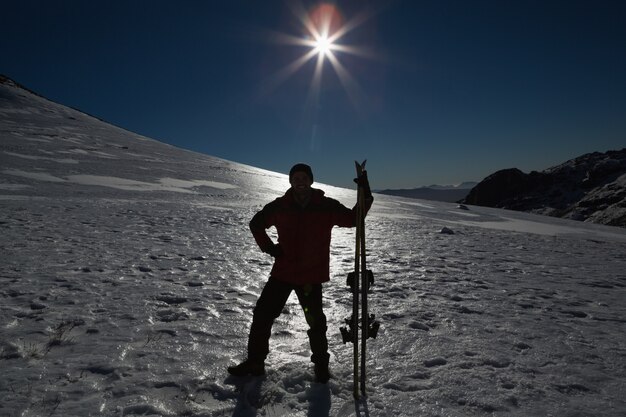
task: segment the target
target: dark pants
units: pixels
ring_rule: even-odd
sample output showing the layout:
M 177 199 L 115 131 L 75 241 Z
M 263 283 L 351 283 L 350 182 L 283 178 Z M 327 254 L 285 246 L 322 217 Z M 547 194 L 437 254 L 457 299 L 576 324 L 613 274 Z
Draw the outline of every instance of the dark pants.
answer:
M 275 319 L 279 317 L 291 292 L 295 291 L 309 327 L 308 334 L 312 353 L 311 361 L 315 363 L 328 363 L 329 358 L 326 334 L 327 327 L 326 318 L 322 309 L 322 284 L 309 284 L 301 286 L 286 283 L 270 277 L 263 290 L 256 304 L 248 342 L 248 358 L 255 361 L 264 361 L 269 351 L 269 340 L 271 333 L 271 329 Z

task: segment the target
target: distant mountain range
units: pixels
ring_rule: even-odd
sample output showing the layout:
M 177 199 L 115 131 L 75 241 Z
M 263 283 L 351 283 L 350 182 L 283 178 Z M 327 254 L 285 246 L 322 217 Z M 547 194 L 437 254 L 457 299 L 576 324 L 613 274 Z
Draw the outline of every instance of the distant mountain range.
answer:
M 500 170 L 489 176 L 474 187 L 461 202 L 467 204 L 509 209 L 615 226 L 626 227 L 626 148 L 619 150 L 589 153 L 540 172 L 534 171 L 527 174 L 516 168 Z
M 450 202 L 456 202 L 466 197 L 470 191 L 478 183 L 474 182 L 465 182 L 457 186 L 451 186 L 433 185 L 410 189 L 393 189 L 377 190 L 376 193 L 410 198 Z

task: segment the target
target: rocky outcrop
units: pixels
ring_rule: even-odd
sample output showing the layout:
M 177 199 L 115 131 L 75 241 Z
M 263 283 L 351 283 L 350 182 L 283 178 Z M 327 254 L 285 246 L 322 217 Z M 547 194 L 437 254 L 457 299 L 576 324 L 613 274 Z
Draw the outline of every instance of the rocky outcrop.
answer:
M 603 153 L 598 152 L 587 154 L 541 172 L 525 173 L 516 168 L 501 170 L 489 176 L 472 189 L 468 195 L 462 202 L 468 204 L 510 209 L 617 226 L 626 227 L 626 147 L 625 149 Z

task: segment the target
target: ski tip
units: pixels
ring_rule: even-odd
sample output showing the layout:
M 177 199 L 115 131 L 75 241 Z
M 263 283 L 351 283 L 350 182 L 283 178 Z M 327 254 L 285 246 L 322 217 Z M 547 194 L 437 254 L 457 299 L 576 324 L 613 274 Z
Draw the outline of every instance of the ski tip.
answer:
M 357 173 L 360 177 L 361 173 L 365 170 L 365 165 L 367 161 L 368 160 L 364 160 L 360 165 L 359 162 L 355 160 L 355 165 Z

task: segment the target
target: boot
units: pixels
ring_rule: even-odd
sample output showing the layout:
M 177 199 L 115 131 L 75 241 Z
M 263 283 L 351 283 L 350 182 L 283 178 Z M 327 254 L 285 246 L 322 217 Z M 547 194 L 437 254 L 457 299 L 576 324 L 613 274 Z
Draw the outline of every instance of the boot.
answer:
M 247 359 L 238 365 L 229 367 L 227 369 L 229 373 L 234 376 L 241 377 L 250 375 L 253 376 L 259 376 L 264 374 L 265 372 L 264 362 L 255 361 Z

